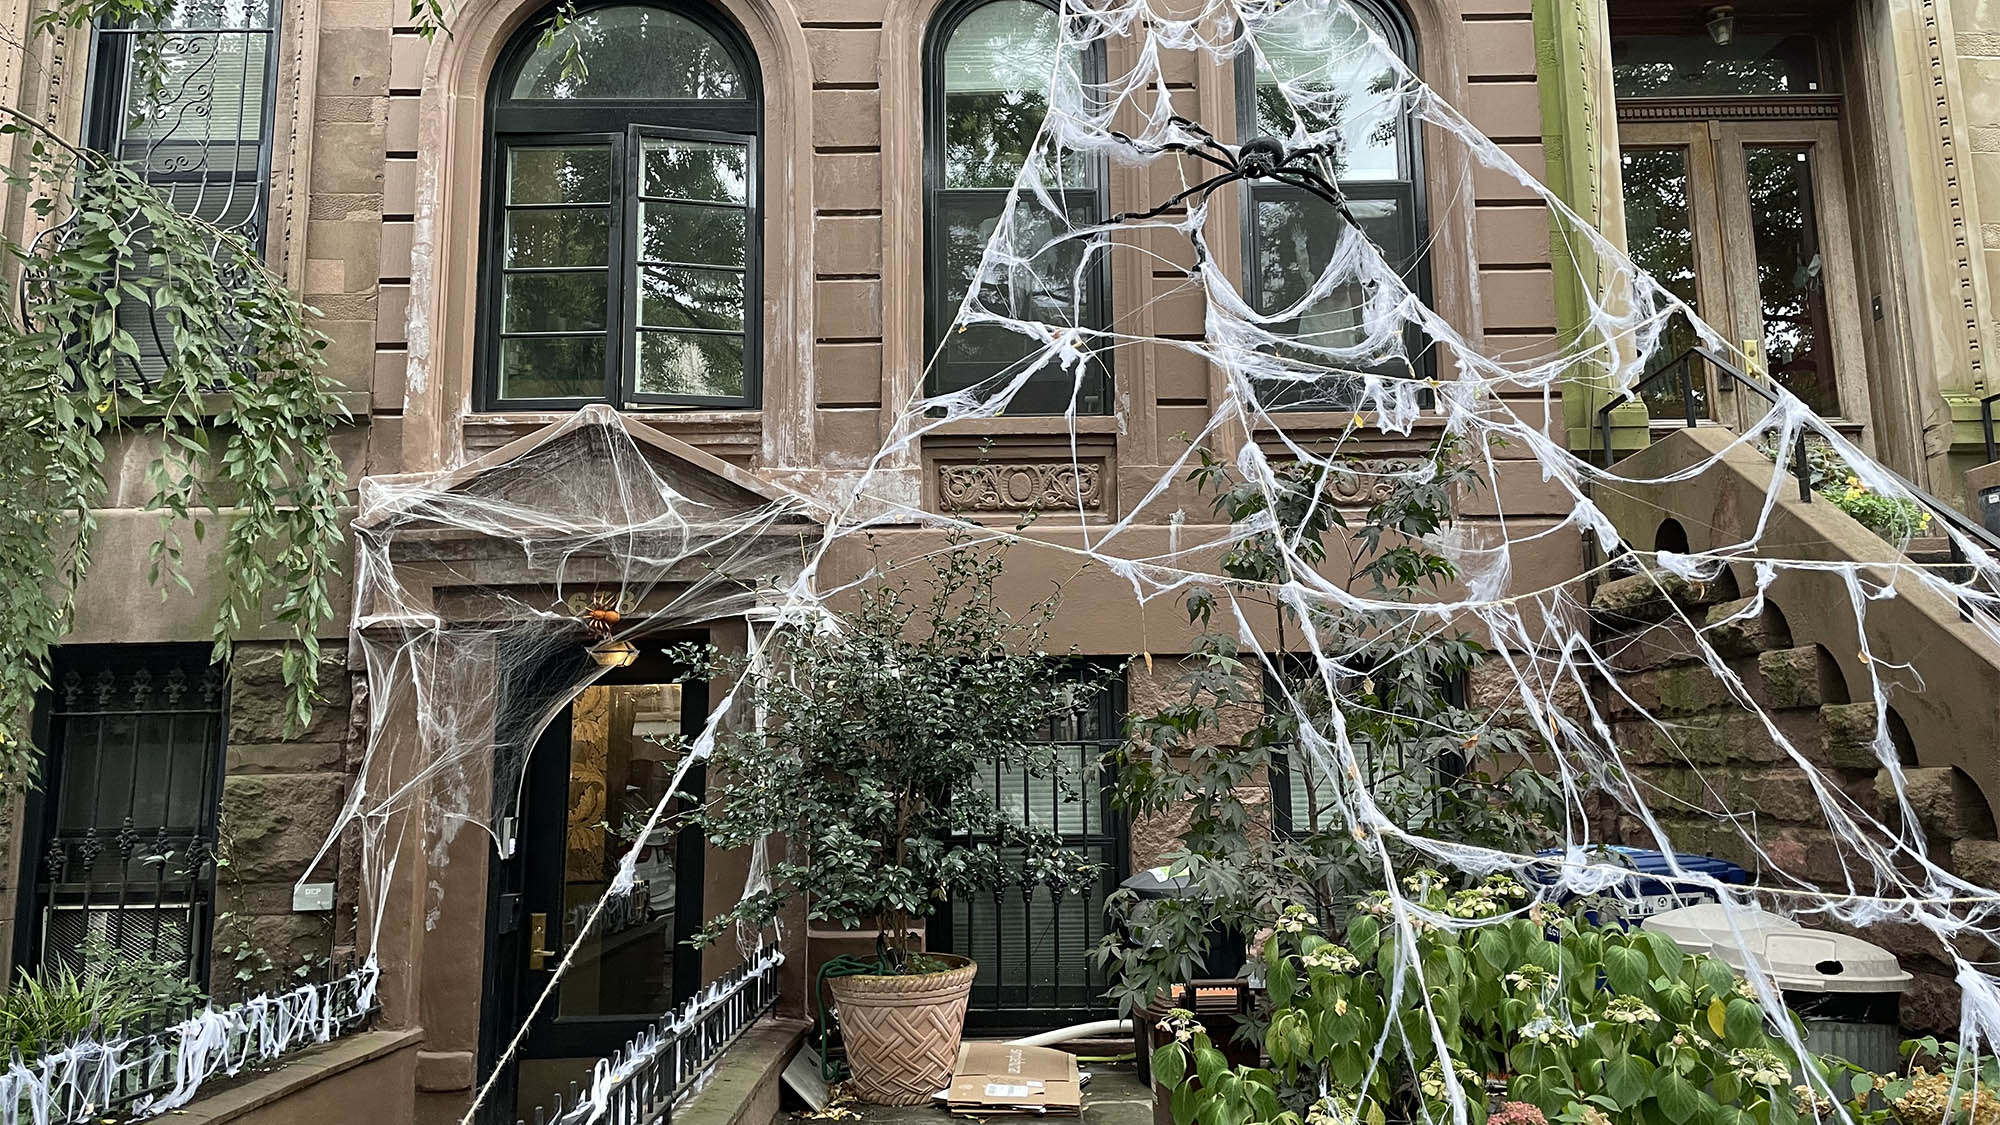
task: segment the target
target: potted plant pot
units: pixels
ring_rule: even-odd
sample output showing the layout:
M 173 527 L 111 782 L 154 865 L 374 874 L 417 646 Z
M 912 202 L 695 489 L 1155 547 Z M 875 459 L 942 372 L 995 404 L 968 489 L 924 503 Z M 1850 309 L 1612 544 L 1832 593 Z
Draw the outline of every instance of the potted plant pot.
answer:
M 861 1100 L 878 1105 L 911 1106 L 929 1103 L 935 1093 L 948 1085 L 959 1050 L 970 988 L 978 966 L 965 957 L 927 953 L 926 958 L 951 966 L 941 971 L 902 975 L 857 975 L 830 978 L 826 983 L 833 999 L 852 1077 L 848 1088 Z

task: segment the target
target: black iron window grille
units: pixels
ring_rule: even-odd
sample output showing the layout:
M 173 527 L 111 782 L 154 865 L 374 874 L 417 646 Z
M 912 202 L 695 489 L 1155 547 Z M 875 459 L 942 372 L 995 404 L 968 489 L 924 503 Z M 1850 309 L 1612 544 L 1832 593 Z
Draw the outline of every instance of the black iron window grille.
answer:
M 126 164 L 168 197 L 174 209 L 242 239 L 261 255 L 265 237 L 272 155 L 272 126 L 277 74 L 275 39 L 280 10 L 275 0 L 182 0 L 161 21 L 96 28 L 87 111 L 90 146 Z M 161 371 L 170 344 L 169 325 L 139 302 L 125 302 L 118 311 L 120 326 L 131 332 L 140 349 L 134 373 L 148 383 Z M 216 246 L 170 249 L 214 257 Z
M 1333 822 L 1342 807 L 1338 797 L 1343 787 L 1331 776 L 1334 763 L 1289 741 L 1273 749 L 1267 775 L 1272 793 L 1273 829 L 1284 836 L 1303 836 L 1317 831 L 1340 830 L 1345 824 Z M 1285 682 L 1282 686 L 1275 674 L 1267 671 L 1263 681 L 1267 710 L 1302 708 L 1320 731 L 1330 735 L 1331 726 L 1327 712 L 1331 705 L 1352 705 L 1337 699 L 1329 702 L 1319 671 L 1309 655 L 1294 653 L 1279 656 Z M 1404 777 L 1410 766 L 1406 745 L 1399 743 L 1384 752 L 1363 745 L 1356 748 L 1362 785 L 1371 790 Z M 1467 684 L 1461 674 L 1439 682 L 1436 687 L 1443 702 L 1456 708 L 1467 705 Z M 1357 673 L 1335 677 L 1336 692 L 1360 691 L 1363 676 Z M 1434 809 L 1442 809 L 1441 795 L 1436 795 Z
M 535 1108 L 532 1125 L 658 1125 L 671 1121 L 675 1107 L 692 1093 L 725 1051 L 752 1025 L 775 1007 L 778 994 L 778 969 L 784 958 L 779 953 L 760 949 L 745 963 L 718 979 L 676 1011 L 666 1014 L 593 1069 L 589 1086 L 572 1081 L 566 1099 L 558 1093 L 548 1105 Z
M 115 647 L 69 648 L 56 653 L 53 684 L 41 716 L 49 755 L 44 785 L 30 815 L 39 846 L 32 855 L 32 914 L 23 927 L 28 964 L 63 967 L 83 975 L 93 968 L 87 952 L 103 945 L 119 956 L 185 964 L 192 980 L 205 981 L 212 921 L 215 846 L 226 723 L 226 686 L 222 669 L 210 663 L 206 645 L 166 649 Z
M 1037 827 L 1055 827 L 1069 847 L 1100 868 L 1096 884 L 1086 894 L 1055 896 L 1047 887 L 1009 888 L 957 898 L 946 904 L 931 924 L 952 952 L 972 958 L 978 966 L 969 1001 L 967 1026 L 979 1030 L 1027 1030 L 1061 1026 L 1110 1014 L 1104 995 L 1110 983 L 1091 955 L 1108 930 L 1105 901 L 1127 874 L 1127 841 L 1123 817 L 1113 809 L 1111 777 L 1097 768 L 1104 754 L 1120 742 L 1125 698 L 1122 680 L 1114 680 L 1075 711 L 1052 722 L 1049 741 L 1057 752 L 1062 776 L 1032 777 L 994 767 L 992 788 L 1000 808 Z

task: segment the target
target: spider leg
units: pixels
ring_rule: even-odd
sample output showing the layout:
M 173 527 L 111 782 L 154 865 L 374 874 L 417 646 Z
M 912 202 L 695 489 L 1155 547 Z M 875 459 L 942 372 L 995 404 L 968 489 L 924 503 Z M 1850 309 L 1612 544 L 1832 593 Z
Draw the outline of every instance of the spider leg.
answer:
M 1307 191 L 1332 206 L 1340 218 L 1361 233 L 1364 238 L 1368 237 L 1358 220 L 1353 214 L 1343 193 L 1316 172 L 1286 167 L 1275 170 L 1270 177 Z
M 1126 212 L 1111 216 L 1110 223 L 1120 223 L 1138 221 L 1154 218 L 1184 202 L 1192 196 L 1209 193 L 1229 182 L 1242 178 L 1242 174 L 1234 168 L 1183 190 L 1164 202 L 1143 212 Z
M 1169 124 L 1196 138 L 1193 144 L 1182 143 L 1176 146 L 1177 150 L 1231 170 L 1237 169 L 1238 163 L 1235 152 L 1217 140 L 1205 127 L 1190 119 L 1177 115 L 1169 116 Z

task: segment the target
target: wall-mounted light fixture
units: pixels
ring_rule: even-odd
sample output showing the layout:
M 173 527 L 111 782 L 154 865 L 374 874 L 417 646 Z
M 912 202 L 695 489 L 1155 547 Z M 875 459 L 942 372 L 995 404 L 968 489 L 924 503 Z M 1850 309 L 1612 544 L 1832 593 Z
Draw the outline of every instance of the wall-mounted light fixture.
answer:
M 1733 40 L 1735 28 L 1735 14 L 1732 6 L 1724 5 L 1712 8 L 1707 12 L 1708 18 L 1706 28 L 1711 39 L 1717 46 L 1728 46 Z
M 599 666 L 609 668 L 620 668 L 632 666 L 637 660 L 640 654 L 637 646 L 628 641 L 617 641 L 607 640 L 592 646 L 589 651 L 591 657 Z

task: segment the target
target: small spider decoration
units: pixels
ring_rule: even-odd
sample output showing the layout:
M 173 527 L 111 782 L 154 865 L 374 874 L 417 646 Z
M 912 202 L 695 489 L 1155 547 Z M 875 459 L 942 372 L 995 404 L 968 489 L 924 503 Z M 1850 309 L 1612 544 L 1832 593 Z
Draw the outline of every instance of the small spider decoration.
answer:
M 1362 230 L 1339 187 L 1322 169 L 1338 155 L 1336 140 L 1288 148 L 1283 140 L 1268 136 L 1257 136 L 1236 147 L 1222 143 L 1200 124 L 1178 115 L 1168 118 L 1171 125 L 1194 140 L 1175 140 L 1156 145 L 1140 142 L 1121 132 L 1111 132 L 1112 138 L 1148 156 L 1175 153 L 1194 157 L 1223 169 L 1220 173 L 1185 189 L 1160 204 L 1146 210 L 1112 215 L 1111 224 L 1153 219 L 1197 196 L 1205 201 L 1213 192 L 1233 182 L 1252 180 L 1271 180 L 1301 188 L 1329 204 L 1347 225 Z
M 579 616 L 587 629 L 600 638 L 609 639 L 623 618 L 618 606 L 619 599 L 616 593 L 599 591 L 592 594 L 587 604 L 579 610 Z

